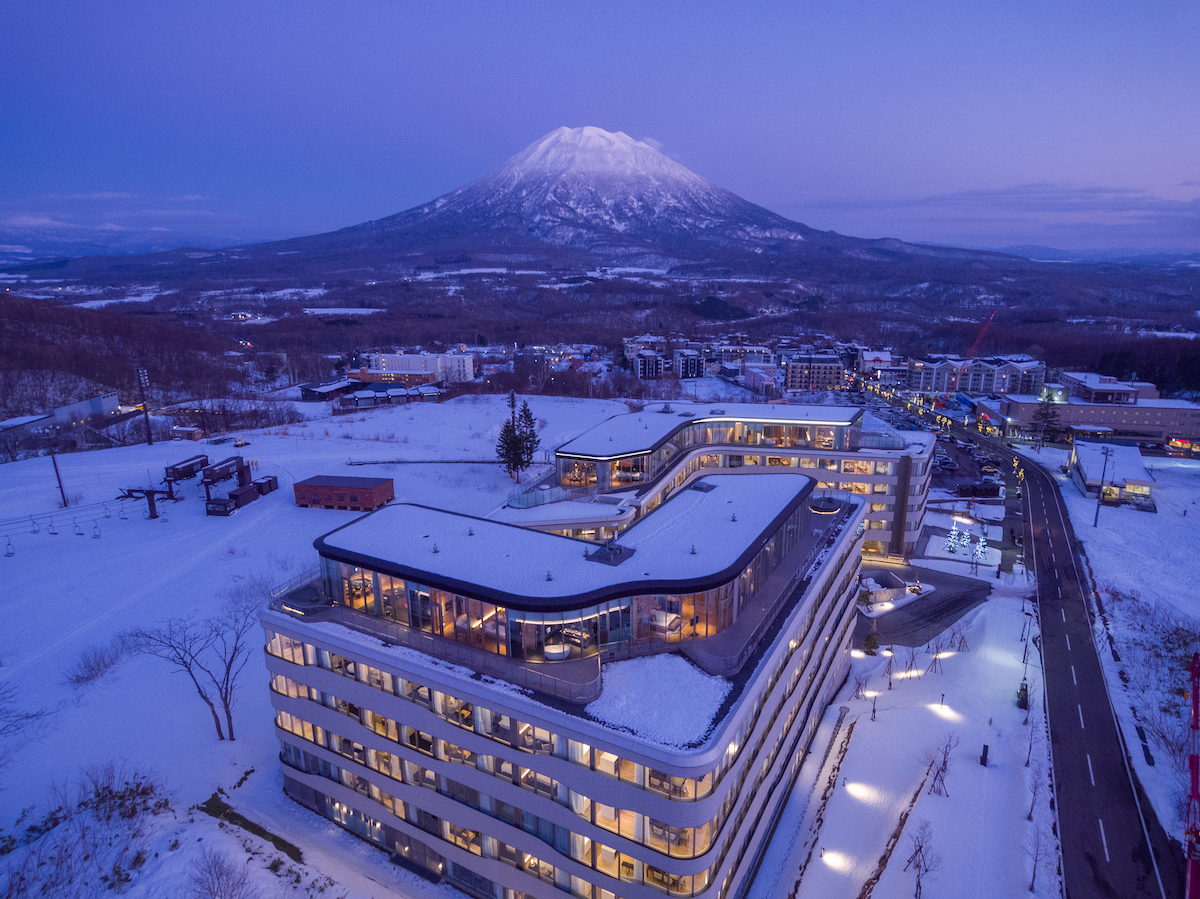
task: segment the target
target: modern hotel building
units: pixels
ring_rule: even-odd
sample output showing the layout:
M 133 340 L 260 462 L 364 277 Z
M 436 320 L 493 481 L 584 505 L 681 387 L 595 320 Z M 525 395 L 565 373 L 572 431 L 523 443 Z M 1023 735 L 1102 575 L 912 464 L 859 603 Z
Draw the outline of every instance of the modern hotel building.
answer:
M 923 509 L 932 441 L 864 423 L 862 410 L 788 406 L 675 406 L 617 416 L 557 450 L 558 487 L 534 492 L 561 499 L 487 520 L 411 504 L 391 504 L 319 538 L 320 568 L 278 589 L 261 614 L 287 795 L 394 854 L 399 863 L 447 880 L 478 899 L 707 897 L 744 898 L 823 713 L 845 678 L 863 545 L 893 520 L 884 505 L 911 499 Z M 610 523 L 590 541 L 567 535 L 589 516 Z
M 261 613 L 286 793 L 293 799 L 480 899 L 582 897 L 743 896 L 824 711 L 846 675 L 866 509 L 864 499 L 819 497 L 811 477 L 788 474 L 704 474 L 621 534 L 620 542 L 601 545 L 419 506 L 391 504 L 319 539 L 320 571 L 282 588 Z M 620 667 L 650 663 L 661 675 L 617 696 L 603 694 L 606 679 L 619 681 Z M 664 735 L 654 727 L 673 706 L 688 706 L 700 722 Z

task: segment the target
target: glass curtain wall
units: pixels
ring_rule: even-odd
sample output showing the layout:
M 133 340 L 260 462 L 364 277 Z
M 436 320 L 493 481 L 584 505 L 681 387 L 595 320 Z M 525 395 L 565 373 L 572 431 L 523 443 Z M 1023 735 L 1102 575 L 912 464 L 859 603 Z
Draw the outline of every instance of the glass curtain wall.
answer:
M 601 653 L 620 656 L 630 643 L 672 643 L 714 636 L 732 626 L 738 610 L 757 593 L 807 529 L 810 510 L 803 502 L 785 519 L 741 573 L 731 581 L 708 590 L 675 594 L 640 594 L 616 599 L 574 611 L 525 612 L 323 557 L 321 575 L 329 593 L 340 606 L 494 654 L 525 661 L 552 662 L 586 658 Z

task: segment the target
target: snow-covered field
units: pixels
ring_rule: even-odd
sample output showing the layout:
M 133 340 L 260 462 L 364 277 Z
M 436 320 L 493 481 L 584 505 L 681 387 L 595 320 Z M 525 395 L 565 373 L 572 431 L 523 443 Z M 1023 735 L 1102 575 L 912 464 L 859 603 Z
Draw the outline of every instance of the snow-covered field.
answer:
M 83 771 L 109 762 L 159 778 L 170 792 L 172 813 L 152 817 L 143 865 L 128 887 L 129 897 L 184 895 L 191 860 L 203 845 L 215 845 L 249 866 L 269 896 L 286 889 L 314 895 L 327 876 L 327 896 L 452 895 L 392 866 L 385 855 L 286 799 L 282 790 L 264 663 L 256 651 L 240 680 L 235 713 L 236 741 L 217 742 L 211 718 L 185 677 L 151 656 L 130 656 L 93 683 L 77 688 L 66 681 L 82 653 L 133 627 L 158 625 L 170 617 L 212 615 L 233 591 L 257 578 L 282 582 L 315 563 L 314 538 L 354 519 L 359 513 L 297 508 L 290 485 L 318 473 L 394 477 L 397 498 L 482 515 L 503 505 L 515 486 L 493 460 L 496 436 L 508 410 L 503 397 L 465 397 L 443 404 L 413 404 L 245 434 L 251 445 L 238 449 L 179 441 L 60 456 L 57 461 L 72 507 L 64 512 L 49 457 L 0 465 L 0 546 L 11 542 L 13 556 L 0 555 L 0 688 L 10 689 L 17 709 L 41 717 L 0 747 L 11 754 L 0 775 L 0 842 L 44 817 L 54 785 L 79 779 Z M 143 519 L 144 503 L 116 502 L 120 489 L 160 482 L 164 467 L 201 451 L 214 462 L 236 452 L 255 464 L 255 476 L 277 475 L 280 489 L 226 518 L 206 517 L 196 479 L 184 485 L 185 501 L 163 504 L 167 514 L 159 521 Z M 619 403 L 530 396 L 543 447 L 551 449 L 627 407 Z M 240 813 L 304 849 L 303 867 L 286 858 L 275 874 L 267 868 L 280 852 L 242 830 L 219 831 L 213 818 L 189 810 L 220 787 Z M 6 867 L 24 854 L 21 849 L 0 858 L 0 884 Z M 252 859 L 242 842 L 261 854 Z M 378 463 L 349 467 L 350 460 Z
M 931 670 L 933 651 L 897 649 L 891 657 L 856 657 L 849 682 L 827 712 L 821 733 L 832 733 L 841 707 L 848 709 L 827 759 L 815 751 L 805 763 L 751 893 L 752 899 L 775 899 L 786 896 L 854 899 L 873 876 L 880 876 L 872 894 L 877 899 L 907 898 L 914 894 L 915 876 L 912 867 L 904 870 L 922 822 L 927 822 L 932 854 L 941 862 L 923 878 L 926 897 L 1028 896 L 1036 845 L 1040 856 L 1032 896 L 1059 895 L 1048 783 L 1049 759 L 1041 707 L 1041 679 L 1034 652 L 1028 675 L 1037 705 L 1028 725 L 1014 699 L 1023 674 L 1023 598 L 1033 585 L 1022 576 L 1006 576 L 984 604 L 961 621 L 966 650 L 947 636 L 937 670 Z M 941 795 L 931 788 L 947 737 L 954 741 Z M 891 839 L 894 847 L 881 876 L 878 869 Z M 987 768 L 979 763 L 984 743 L 989 747 Z M 1030 794 L 1035 779 L 1039 784 L 1036 803 Z

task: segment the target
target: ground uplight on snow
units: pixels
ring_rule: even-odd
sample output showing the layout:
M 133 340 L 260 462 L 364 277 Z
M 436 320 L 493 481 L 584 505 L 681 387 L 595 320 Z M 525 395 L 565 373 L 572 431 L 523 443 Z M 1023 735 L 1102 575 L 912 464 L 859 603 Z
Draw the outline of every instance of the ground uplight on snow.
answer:
M 728 680 L 706 674 L 682 657 L 671 655 L 658 655 L 609 663 L 602 668 L 604 689 L 600 698 L 585 708 L 589 714 L 605 723 L 628 730 L 642 738 L 668 746 L 684 746 L 701 741 L 711 728 L 715 716 L 731 687 Z
M 926 876 L 923 885 L 926 897 L 1058 896 L 1057 854 L 1051 829 L 1054 815 L 1049 803 L 1049 761 L 1044 718 L 1035 714 L 1027 725 L 1014 700 L 1016 687 L 1027 674 L 1040 711 L 1041 681 L 1035 653 L 1027 673 L 1022 665 L 1023 597 L 1032 590 L 1031 581 L 1006 573 L 984 604 L 960 621 L 966 648 L 941 652 L 936 669 L 931 654 L 918 647 L 911 656 L 900 646 L 890 658 L 893 674 L 889 689 L 888 656 L 855 655 L 849 681 L 828 709 L 749 892 L 750 899 L 784 898 L 859 899 L 884 860 L 890 838 L 901 830 L 871 895 L 876 899 L 907 899 L 915 893 L 912 867 L 906 868 L 915 831 L 927 821 L 940 867 Z M 927 776 L 931 755 L 950 736 L 959 741 L 951 753 L 944 795 L 930 794 Z M 1029 891 L 1033 870 L 1031 846 L 1041 841 L 1035 888 Z M 1031 806 L 1030 783 L 1040 778 L 1039 798 Z M 988 766 L 980 766 L 980 753 L 985 742 L 989 747 Z M 826 756 L 842 707 L 847 711 Z M 855 696 L 856 679 L 863 682 L 863 694 Z

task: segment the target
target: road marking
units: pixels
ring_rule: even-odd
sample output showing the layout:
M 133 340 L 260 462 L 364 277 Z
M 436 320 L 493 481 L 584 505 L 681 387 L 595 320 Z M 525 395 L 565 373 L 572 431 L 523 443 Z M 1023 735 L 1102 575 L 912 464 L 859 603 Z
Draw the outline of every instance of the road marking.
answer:
M 1062 597 L 1061 587 L 1058 587 L 1057 589 L 1058 595 L 1058 597 L 1061 601 Z
M 1075 670 L 1073 665 L 1070 665 L 1071 669 L 1073 681 L 1073 684 L 1077 686 L 1077 682 Z
M 1090 754 L 1087 754 L 1086 757 L 1089 770 L 1089 775 L 1093 788 L 1095 785 L 1094 774 L 1090 758 Z
M 1085 729 L 1082 713 L 1081 705 L 1077 704 L 1077 708 L 1079 715 L 1081 729 Z
M 1102 820 L 1098 818 L 1106 862 L 1111 862 L 1109 855 L 1104 829 Z
M 1060 614 L 1062 615 L 1062 619 L 1065 624 L 1065 610 L 1060 608 Z
M 1069 634 L 1064 634 L 1064 636 L 1066 640 L 1068 651 L 1071 651 L 1071 647 L 1069 638 Z
M 1053 554 L 1053 550 L 1051 553 L 1052 561 L 1055 562 L 1056 562 L 1056 558 L 1054 552 Z

